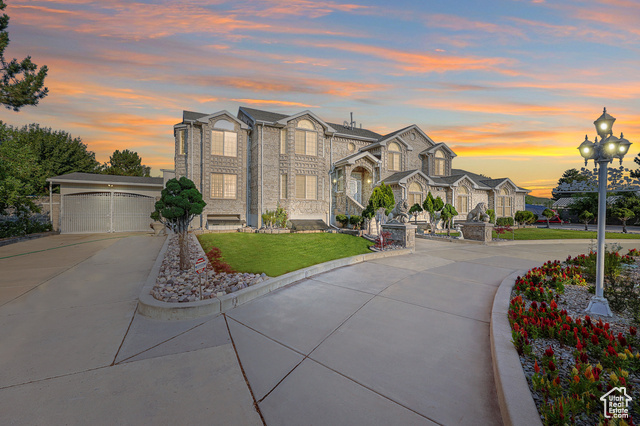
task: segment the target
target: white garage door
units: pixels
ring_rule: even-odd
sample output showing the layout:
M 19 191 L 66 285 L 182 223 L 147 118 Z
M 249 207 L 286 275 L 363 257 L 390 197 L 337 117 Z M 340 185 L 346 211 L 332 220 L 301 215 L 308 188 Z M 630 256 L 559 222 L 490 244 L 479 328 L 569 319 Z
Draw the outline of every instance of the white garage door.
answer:
M 150 231 L 150 214 L 154 210 L 155 198 L 136 194 L 112 192 L 93 192 L 91 193 L 71 194 L 63 196 L 62 206 L 61 233 L 93 233 L 139 231 Z

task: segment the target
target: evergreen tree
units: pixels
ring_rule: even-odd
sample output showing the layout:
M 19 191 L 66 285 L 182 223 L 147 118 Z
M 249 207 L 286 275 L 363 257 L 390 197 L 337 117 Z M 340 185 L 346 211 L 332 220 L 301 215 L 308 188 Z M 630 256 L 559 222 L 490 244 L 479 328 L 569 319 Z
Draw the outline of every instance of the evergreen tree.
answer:
M 19 111 L 21 107 L 28 105 L 37 105 L 40 99 L 44 98 L 48 94 L 48 90 L 44 85 L 44 80 L 48 71 L 47 66 L 42 66 L 39 71 L 36 64 L 32 63 L 29 55 L 20 62 L 15 58 L 7 62 L 4 56 L 4 52 L 10 42 L 7 30 L 9 19 L 8 15 L 4 14 L 0 18 L 0 61 L 2 68 L 0 75 L 0 102 L 7 108 L 15 111 Z M 4 11 L 6 4 L 0 0 L 0 11 Z
M 190 268 L 190 262 L 188 240 L 188 230 L 191 222 L 195 216 L 201 214 L 206 204 L 203 200 L 201 194 L 192 181 L 183 176 L 179 180 L 174 178 L 167 181 L 165 188 L 161 192 L 161 199 L 155 203 L 155 210 L 151 215 L 152 219 L 161 222 L 170 229 L 178 234 L 180 251 L 179 252 L 181 270 L 186 270 Z

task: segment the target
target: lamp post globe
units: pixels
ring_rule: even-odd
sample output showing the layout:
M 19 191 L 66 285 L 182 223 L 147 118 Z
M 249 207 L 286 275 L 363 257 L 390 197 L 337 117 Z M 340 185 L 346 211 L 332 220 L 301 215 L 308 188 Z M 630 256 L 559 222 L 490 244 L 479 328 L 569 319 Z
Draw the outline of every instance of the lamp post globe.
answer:
M 597 132 L 601 139 L 605 138 L 607 135 L 612 134 L 612 127 L 616 119 L 608 114 L 605 107 L 602 114 L 599 118 L 594 121 L 594 124 L 596 128 L 596 132 Z

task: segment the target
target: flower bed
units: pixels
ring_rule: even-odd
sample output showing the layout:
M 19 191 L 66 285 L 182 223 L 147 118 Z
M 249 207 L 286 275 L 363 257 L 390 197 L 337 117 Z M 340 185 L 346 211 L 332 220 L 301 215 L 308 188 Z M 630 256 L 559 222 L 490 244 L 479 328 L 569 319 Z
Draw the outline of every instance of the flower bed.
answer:
M 514 287 L 508 313 L 509 320 L 512 328 L 512 340 L 519 354 L 534 399 L 544 424 L 577 424 L 581 425 L 612 424 L 603 415 L 603 402 L 599 398 L 616 388 L 625 386 L 627 394 L 633 398 L 629 406 L 629 417 L 624 424 L 634 424 L 634 418 L 640 418 L 640 343 L 636 327 L 630 325 L 635 317 L 628 311 L 618 312 L 607 323 L 601 318 L 584 315 L 585 303 L 590 299 L 589 286 L 585 279 L 588 256 L 583 255 L 573 259 L 569 257 L 566 262 L 550 261 L 542 266 L 531 270 L 523 277 L 518 277 Z M 625 274 L 625 279 L 639 281 L 636 273 Z M 621 257 L 617 253 L 611 255 L 627 262 L 636 262 L 629 257 Z
M 197 274 L 193 268 L 183 271 L 179 269 L 179 248 L 177 235 L 172 235 L 168 244 L 168 248 L 164 258 L 154 287 L 151 293 L 155 299 L 171 303 L 188 302 L 209 299 L 228 294 L 259 283 L 269 278 L 264 274 L 235 273 L 225 263 L 221 262 L 219 250 L 211 250 L 207 255 L 209 261 L 207 273 Z M 195 264 L 195 262 L 200 256 L 197 240 L 188 238 L 191 264 Z

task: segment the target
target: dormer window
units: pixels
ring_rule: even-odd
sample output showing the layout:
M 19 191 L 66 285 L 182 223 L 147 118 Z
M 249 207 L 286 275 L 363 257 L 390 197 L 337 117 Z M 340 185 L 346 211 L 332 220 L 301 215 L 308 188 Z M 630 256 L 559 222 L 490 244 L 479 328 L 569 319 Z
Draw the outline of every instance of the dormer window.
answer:
M 317 156 L 317 142 L 318 136 L 314 125 L 308 120 L 300 120 L 297 124 L 295 132 L 295 153 L 299 155 L 304 155 Z
M 439 176 L 444 176 L 445 174 L 445 158 L 444 153 L 440 150 L 439 150 L 435 152 L 434 165 L 434 175 Z
M 390 171 L 401 171 L 401 151 L 400 147 L 397 143 L 393 142 L 388 145 L 388 167 Z

